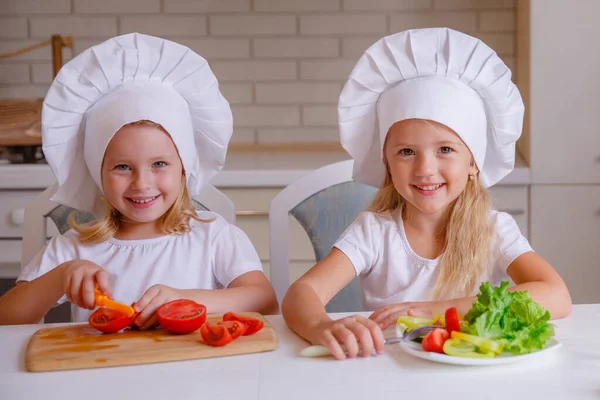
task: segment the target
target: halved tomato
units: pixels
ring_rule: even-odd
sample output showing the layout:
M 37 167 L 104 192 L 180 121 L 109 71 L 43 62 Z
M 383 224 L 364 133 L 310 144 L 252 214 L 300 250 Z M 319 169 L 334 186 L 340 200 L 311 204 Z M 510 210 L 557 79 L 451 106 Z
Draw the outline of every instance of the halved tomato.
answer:
M 89 324 L 94 328 L 102 332 L 109 333 L 115 333 L 129 326 L 133 323 L 135 315 L 131 318 L 123 313 L 102 307 L 91 314 L 88 320 Z
M 441 328 L 437 328 L 430 332 L 423 338 L 422 343 L 423 350 L 431 352 L 444 353 L 443 348 L 445 341 L 449 339 L 450 335 L 446 329 Z
M 262 329 L 264 325 L 263 321 L 255 318 L 249 317 L 231 312 L 229 312 L 223 315 L 223 321 L 238 321 L 242 322 L 247 325 L 247 329 L 243 336 L 247 336 L 255 333 Z
M 222 325 L 215 325 L 207 322 L 202 325 L 200 331 L 201 335 L 206 344 L 213 346 L 223 346 L 229 343 L 233 340 L 231 335 L 226 327 Z
M 164 304 L 158 308 L 156 312 L 159 323 L 164 329 L 172 333 L 185 334 L 193 332 L 200 328 L 206 319 L 206 307 L 191 300 L 185 299 L 179 299 Z
M 224 322 L 219 322 L 216 324 L 224 326 L 229 332 L 232 337 L 232 339 L 235 339 L 241 336 L 246 332 L 248 328 L 246 324 L 240 321 L 222 321 Z

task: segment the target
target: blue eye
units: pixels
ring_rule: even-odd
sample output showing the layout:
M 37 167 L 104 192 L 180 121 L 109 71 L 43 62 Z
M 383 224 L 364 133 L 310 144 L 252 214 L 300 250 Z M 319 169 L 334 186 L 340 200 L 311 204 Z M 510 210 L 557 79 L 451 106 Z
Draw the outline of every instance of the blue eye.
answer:
M 399 151 L 399 154 L 406 156 L 414 155 L 415 154 L 413 150 L 412 149 L 404 148 Z
M 167 166 L 167 163 L 163 161 L 158 161 L 153 164 L 153 167 L 156 167 L 161 168 Z
M 114 167 L 114 169 L 120 171 L 124 171 L 129 169 L 131 168 L 127 165 L 123 164 L 119 164 Z

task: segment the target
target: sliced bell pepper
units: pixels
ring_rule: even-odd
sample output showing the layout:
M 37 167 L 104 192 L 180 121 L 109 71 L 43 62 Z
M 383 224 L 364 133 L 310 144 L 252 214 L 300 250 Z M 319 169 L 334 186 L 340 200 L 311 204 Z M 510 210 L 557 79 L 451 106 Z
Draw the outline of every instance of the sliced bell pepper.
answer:
M 129 318 L 133 316 L 135 312 L 134 308 L 128 305 L 110 299 L 106 296 L 101 293 L 98 289 L 95 289 L 95 306 L 105 307 L 108 309 L 119 312 L 125 315 Z
M 484 353 L 488 352 L 492 352 L 496 354 L 501 354 L 503 350 L 503 345 L 499 342 L 477 336 L 472 335 L 455 331 L 451 332 L 451 338 L 458 339 L 462 341 L 471 343 L 478 347 Z
M 462 330 L 461 329 L 456 308 L 452 307 L 453 308 L 448 308 L 445 313 L 445 325 L 446 329 L 450 334 L 454 331 L 460 332 Z
M 443 348 L 443 352 L 448 355 L 459 357 L 474 358 L 493 358 L 497 355 L 491 351 L 482 353 L 477 351 L 477 346 L 472 343 L 463 341 L 455 338 L 450 338 L 444 342 Z M 455 331 L 452 333 L 456 333 Z
M 404 325 L 408 329 L 413 329 L 425 325 L 433 325 L 433 320 L 429 318 L 416 317 L 405 315 L 398 317 L 397 322 L 398 325 Z

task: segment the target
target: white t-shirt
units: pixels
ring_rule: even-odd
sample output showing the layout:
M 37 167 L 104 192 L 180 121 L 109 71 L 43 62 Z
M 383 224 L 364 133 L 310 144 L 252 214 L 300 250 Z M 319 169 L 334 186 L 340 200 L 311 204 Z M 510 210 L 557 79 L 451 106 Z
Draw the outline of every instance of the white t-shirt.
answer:
M 77 259 L 93 261 L 108 272 L 113 298 L 128 305 L 138 300 L 151 285 L 160 284 L 179 289 L 213 289 L 226 288 L 236 278 L 249 271 L 262 271 L 262 265 L 255 249 L 244 232 L 215 213 L 201 210 L 198 215 L 201 219 L 208 220 L 214 218 L 213 222 L 200 222 L 190 218 L 190 231 L 180 235 L 168 235 L 149 239 L 135 240 L 119 240 L 113 238 L 99 244 L 82 244 L 76 231 L 70 230 L 63 235 L 52 238 L 47 245 L 24 269 L 17 281 L 30 281 L 46 273 L 64 262 Z M 86 321 L 92 311 L 72 306 L 73 321 Z M 58 303 L 68 301 L 64 295 Z
M 342 235 L 334 246 L 343 252 L 351 261 L 360 279 L 363 297 L 364 310 L 373 311 L 387 305 L 413 301 L 427 301 L 437 278 L 439 258 L 432 260 L 421 257 L 412 250 L 406 236 L 402 219 L 397 213 L 390 215 L 380 215 L 369 212 L 362 212 Z M 533 250 L 527 240 L 521 233 L 515 221 L 509 214 L 490 210 L 490 223 L 494 224 L 496 236 L 493 240 L 493 252 L 496 256 L 491 267 L 489 276 L 480 276 L 480 282 L 489 281 L 495 286 L 503 280 L 511 280 L 507 273 L 507 268 L 519 255 Z M 471 295 L 477 295 L 479 284 L 474 291 Z

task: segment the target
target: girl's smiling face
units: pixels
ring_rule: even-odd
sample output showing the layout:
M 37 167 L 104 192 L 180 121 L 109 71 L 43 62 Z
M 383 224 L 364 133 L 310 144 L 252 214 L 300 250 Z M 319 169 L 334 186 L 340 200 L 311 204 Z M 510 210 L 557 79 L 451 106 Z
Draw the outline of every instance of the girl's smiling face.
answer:
M 407 211 L 441 216 L 447 208 L 464 190 L 470 175 L 476 174 L 477 170 L 471 152 L 457 134 L 449 128 L 433 121 L 416 119 L 409 119 L 394 124 L 388 132 L 384 149 L 384 159 L 390 172 L 395 189 L 407 202 Z
M 136 228 L 148 229 L 148 232 L 157 232 L 156 222 L 174 203 L 182 191 L 184 183 L 183 172 L 183 167 L 176 148 L 169 134 L 159 127 L 139 125 L 133 125 L 123 126 L 113 137 L 106 148 L 102 168 L 102 183 L 105 199 L 124 216 L 122 229 Z

